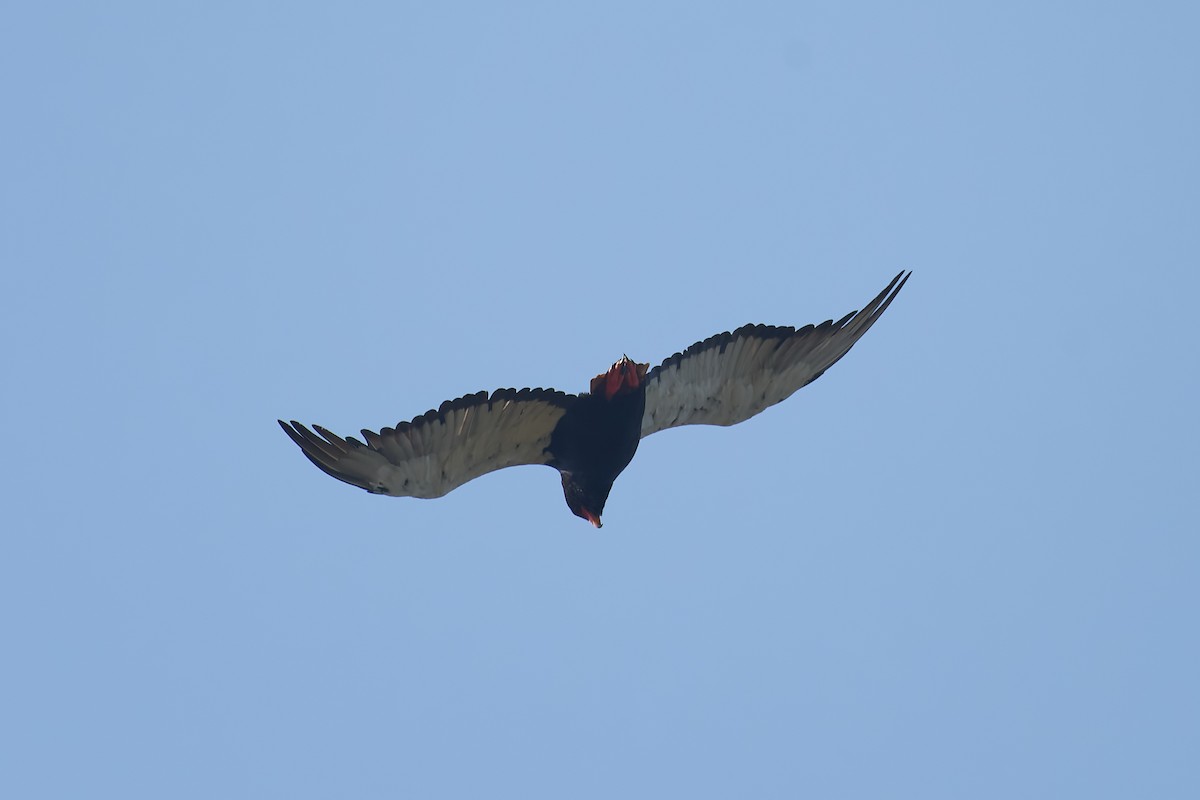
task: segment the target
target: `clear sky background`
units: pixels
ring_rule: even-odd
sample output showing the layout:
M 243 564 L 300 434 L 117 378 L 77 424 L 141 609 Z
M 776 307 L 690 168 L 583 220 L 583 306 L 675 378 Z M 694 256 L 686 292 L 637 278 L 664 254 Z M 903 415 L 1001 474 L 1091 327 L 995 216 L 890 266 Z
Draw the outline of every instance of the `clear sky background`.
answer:
M 4 446 L 0 551 L 0 795 L 14 798 L 633 797 L 1193 798 L 1200 795 L 1197 291 L 1200 287 L 1200 13 L 1194 3 L 462 3 L 342 4 L 180 3 L 9 4 L 0 21 L 0 241 Z M 650 438 L 616 485 L 600 532 L 568 513 L 554 471 L 530 466 L 487 476 L 436 502 L 374 497 L 320 475 L 274 424 L 279 416 L 346 432 L 392 424 L 464 393 L 513 385 L 579 390 L 621 354 L 656 363 L 697 340 L 748 322 L 805 325 L 861 307 L 901 268 L 915 274 L 891 309 L 846 359 L 789 401 L 734 429 L 686 428 Z

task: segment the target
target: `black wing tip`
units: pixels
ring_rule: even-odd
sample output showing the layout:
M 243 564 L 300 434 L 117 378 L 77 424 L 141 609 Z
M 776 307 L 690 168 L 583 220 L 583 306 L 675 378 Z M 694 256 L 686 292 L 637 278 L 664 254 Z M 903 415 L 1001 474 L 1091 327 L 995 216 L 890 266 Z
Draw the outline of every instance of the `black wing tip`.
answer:
M 884 312 L 905 285 L 912 274 L 911 270 L 901 270 L 876 297 L 860 310 L 855 310 L 848 313 L 833 326 L 839 330 L 848 325 L 852 325 L 856 322 L 865 325 L 863 332 Z
M 280 419 L 277 419 L 278 424 L 288 435 L 293 437 L 298 436 L 302 437 L 307 436 L 311 437 L 313 434 L 309 427 L 300 422 L 293 420 L 286 422 Z M 318 425 L 313 424 L 311 428 L 320 432 L 324 430 Z
M 311 463 L 323 472 L 338 480 L 373 493 L 379 493 L 361 478 L 344 471 L 341 467 L 341 460 L 351 448 L 364 446 L 351 437 L 344 439 L 318 425 L 312 425 L 312 429 L 297 421 L 286 422 L 277 420 L 280 426 Z
M 851 312 L 850 317 L 860 314 L 873 314 L 878 315 L 892 300 L 902 289 L 912 274 L 911 270 L 901 270 L 875 298 L 860 311 Z
M 879 317 L 887 308 L 899 293 L 912 275 L 912 270 L 905 271 L 901 270 L 869 305 L 863 310 L 863 314 L 868 314 L 873 320 Z
M 887 297 L 879 311 L 881 312 L 901 290 L 913 274 L 912 270 L 901 270 L 889 283 L 876 299 L 876 303 L 881 299 Z
M 281 419 L 277 419 L 278 424 L 294 443 L 304 449 L 304 439 L 303 434 L 308 432 L 304 425 L 294 420 L 287 422 Z

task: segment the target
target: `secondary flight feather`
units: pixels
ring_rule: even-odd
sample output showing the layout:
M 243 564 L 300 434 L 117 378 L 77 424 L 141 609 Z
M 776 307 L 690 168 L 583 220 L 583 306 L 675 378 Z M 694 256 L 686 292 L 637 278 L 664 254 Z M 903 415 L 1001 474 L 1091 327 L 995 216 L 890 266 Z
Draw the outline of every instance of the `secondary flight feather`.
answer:
M 319 426 L 279 420 L 280 426 L 313 464 L 333 477 L 379 495 L 438 498 L 467 482 L 495 470 L 517 465 L 544 464 L 560 471 L 566 502 L 573 513 L 600 528 L 602 513 L 615 479 L 631 461 L 642 438 L 668 428 L 697 424 L 728 426 L 745 420 L 778 403 L 817 378 L 849 351 L 891 304 L 912 273 L 901 272 L 866 306 L 841 318 L 799 328 L 749 325 L 700 341 L 653 368 L 625 357 L 591 380 L 589 392 L 570 394 L 550 389 L 504 389 L 459 397 L 407 422 L 375 432 L 363 429 L 363 440 L 337 435 Z

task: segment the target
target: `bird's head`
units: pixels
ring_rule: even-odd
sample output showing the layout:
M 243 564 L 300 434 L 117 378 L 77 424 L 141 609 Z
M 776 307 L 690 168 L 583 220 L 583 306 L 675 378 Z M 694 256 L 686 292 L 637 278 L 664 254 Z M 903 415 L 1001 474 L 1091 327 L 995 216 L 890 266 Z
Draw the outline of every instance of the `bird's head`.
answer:
M 564 472 L 562 476 L 562 482 L 565 500 L 572 513 L 588 521 L 597 528 L 602 527 L 601 515 L 612 487 L 612 481 L 602 482 L 589 482 L 577 481 L 574 475 Z
M 635 362 L 627 356 L 623 356 L 620 360 L 614 363 L 607 372 L 598 375 L 590 382 L 590 392 L 594 395 L 600 395 L 611 401 L 615 396 L 635 391 L 642 387 L 650 364 L 640 364 Z

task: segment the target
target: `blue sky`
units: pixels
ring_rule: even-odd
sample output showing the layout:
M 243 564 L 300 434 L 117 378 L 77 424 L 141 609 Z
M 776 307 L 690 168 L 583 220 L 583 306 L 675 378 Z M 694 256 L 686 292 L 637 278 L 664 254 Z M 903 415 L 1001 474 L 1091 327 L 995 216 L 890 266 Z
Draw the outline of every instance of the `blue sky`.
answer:
M 1200 718 L 1196 497 L 1198 377 L 1194 320 L 1200 232 L 1200 12 L 1187 3 L 614 3 L 594 4 L 27 4 L 5 10 L 0 28 L 0 236 L 5 430 L 0 548 L 0 794 L 9 797 L 975 797 L 1197 797 Z M 275 417 L 320 423 L 342 433 L 388 425 L 470 391 L 528 384 L 577 391 L 622 353 L 656 363 L 697 340 L 747 322 L 805 325 L 860 308 L 901 268 L 915 271 L 901 297 L 848 357 L 791 400 L 734 429 L 679 429 L 650 438 L 616 485 L 599 532 L 569 514 L 552 470 L 530 467 L 489 475 L 436 502 L 373 497 L 320 475 L 279 431 Z

